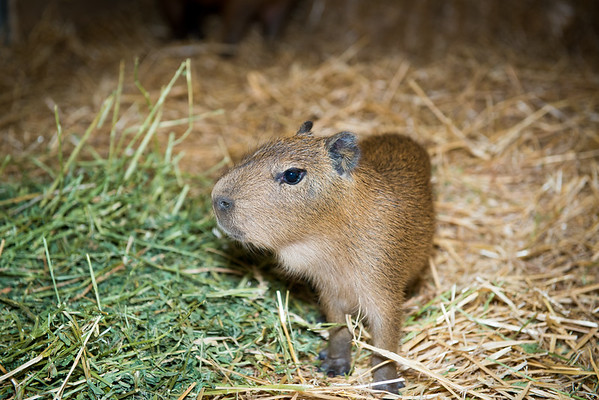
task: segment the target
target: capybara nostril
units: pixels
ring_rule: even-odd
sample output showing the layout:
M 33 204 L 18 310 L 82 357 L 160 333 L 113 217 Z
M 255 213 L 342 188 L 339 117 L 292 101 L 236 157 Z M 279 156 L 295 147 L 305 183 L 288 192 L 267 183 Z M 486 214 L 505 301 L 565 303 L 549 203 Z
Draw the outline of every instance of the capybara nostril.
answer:
M 226 212 L 231 210 L 234 206 L 234 201 L 231 199 L 225 196 L 218 196 L 214 198 L 213 202 L 215 210 L 222 212 Z

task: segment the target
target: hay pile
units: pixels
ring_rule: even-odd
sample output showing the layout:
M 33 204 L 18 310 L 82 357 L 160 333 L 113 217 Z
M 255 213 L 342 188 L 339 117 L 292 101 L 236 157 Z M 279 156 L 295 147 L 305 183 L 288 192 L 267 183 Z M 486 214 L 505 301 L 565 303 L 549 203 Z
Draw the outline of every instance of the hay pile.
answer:
M 64 26 L 38 26 L 43 35 L 8 51 L 12 57 L 2 57 L 2 108 L 9 111 L 0 116 L 1 149 L 12 158 L 2 165 L 3 176 L 27 174 L 20 191 L 17 177 L 2 189 L 2 245 L 0 252 L 0 295 L 5 306 L 0 324 L 11 343 L 0 345 L 0 363 L 8 374 L 0 377 L 0 394 L 8 399 L 55 393 L 66 380 L 74 397 L 83 393 L 106 396 L 201 398 L 207 396 L 254 398 L 370 398 L 367 341 L 356 329 L 359 352 L 352 377 L 327 379 L 317 372 L 313 360 L 320 344 L 315 305 L 293 289 L 288 307 L 275 296 L 284 284 L 238 254 L 233 261 L 221 254 L 228 242 L 214 237 L 207 215 L 206 196 L 211 184 L 173 173 L 166 180 L 183 179 L 161 198 L 132 196 L 143 202 L 172 210 L 179 197 L 194 207 L 189 195 L 179 195 L 187 183 L 201 204 L 195 214 L 185 214 L 208 225 L 185 228 L 207 245 L 196 247 L 189 240 L 157 249 L 155 245 L 172 239 L 156 226 L 143 226 L 156 240 L 138 243 L 137 251 L 157 251 L 137 259 L 161 273 L 150 289 L 142 282 L 150 271 L 123 268 L 92 253 L 93 268 L 119 269 L 108 280 L 96 282 L 108 297 L 110 283 L 127 277 L 155 295 L 151 307 L 124 300 L 173 324 L 168 308 L 182 312 L 168 296 L 191 292 L 189 285 L 163 292 L 155 286 L 174 279 L 182 268 L 194 277 L 199 293 L 220 281 L 233 303 L 207 292 L 205 305 L 216 307 L 218 302 L 229 311 L 220 335 L 205 334 L 192 351 L 186 345 L 197 332 L 160 347 L 163 331 L 153 332 L 142 343 L 144 370 L 154 370 L 156 382 L 131 377 L 118 381 L 119 365 L 108 360 L 116 355 L 96 350 L 106 332 L 98 327 L 95 295 L 85 254 L 94 248 L 84 240 L 72 266 L 67 256 L 60 265 L 71 312 L 86 301 L 85 317 L 62 344 L 72 351 L 49 367 L 41 345 L 12 352 L 10 347 L 34 331 L 27 307 L 53 308 L 55 301 L 50 266 L 43 263 L 61 249 L 49 247 L 48 258 L 39 235 L 32 246 L 15 251 L 15 209 L 31 210 L 31 194 L 55 191 L 47 182 L 56 179 L 57 153 L 62 147 L 66 160 L 111 94 L 120 87 L 118 120 L 92 130 L 75 164 L 95 180 L 94 165 L 109 156 L 111 143 L 122 137 L 130 139 L 150 113 L 148 105 L 160 104 L 160 120 L 144 154 L 184 151 L 179 167 L 184 171 L 214 176 L 221 165 L 267 138 L 292 133 L 305 119 L 315 119 L 315 131 L 324 134 L 350 129 L 361 135 L 393 131 L 411 135 L 426 146 L 433 159 L 438 225 L 430 278 L 407 304 L 404 342 L 399 356 L 407 386 L 402 392 L 404 398 L 596 398 L 599 387 L 599 78 L 596 58 L 585 50 L 597 40 L 587 32 L 580 52 L 569 53 L 536 31 L 515 44 L 499 31 L 499 40 L 488 41 L 502 24 L 496 20 L 475 40 L 443 23 L 453 20 L 425 7 L 412 11 L 415 21 L 435 21 L 443 35 L 431 37 L 427 24 L 414 22 L 400 29 L 429 32 L 420 43 L 428 52 L 413 50 L 414 36 L 402 35 L 400 51 L 392 35 L 404 14 L 389 12 L 376 29 L 368 17 L 386 9 L 382 1 L 364 11 L 356 1 L 350 7 L 331 1 L 306 35 L 301 15 L 314 16 L 312 8 L 301 9 L 290 24 L 288 34 L 275 53 L 265 49 L 257 32 L 250 32 L 235 60 L 223 61 L 214 42 L 163 44 L 152 35 L 154 26 L 134 13 L 119 42 L 102 41 L 107 29 L 87 32 L 85 45 Z M 158 97 L 185 57 L 191 57 L 191 81 L 179 77 L 162 101 Z M 452 2 L 467 20 L 493 11 Z M 199 375 L 184 366 L 199 344 L 203 350 Z M 68 317 L 60 327 L 45 321 L 43 333 L 58 335 L 70 325 Z M 182 143 L 167 142 L 170 132 L 183 136 L 193 115 L 192 131 Z M 202 327 L 205 310 L 193 307 L 192 329 Z M 38 49 L 52 45 L 55 52 L 45 58 L 27 58 Z M 24 255 L 37 268 L 33 273 L 13 263 Z M 126 248 L 129 237 L 113 237 L 103 243 Z M 63 140 L 58 140 L 53 105 L 59 109 Z M 345 29 L 325 24 L 333 15 L 341 15 Z M 82 353 L 91 367 L 78 368 L 78 350 L 90 348 Z M 109 392 L 107 382 L 122 382 L 123 392 Z M 175 236 L 181 226 L 169 219 L 167 232 Z M 136 81 L 132 55 L 141 55 Z M 126 165 L 133 153 L 114 155 Z M 257 291 L 244 292 L 247 281 L 261 288 Z M 199 262 L 186 252 L 212 256 Z M 121 315 L 107 310 L 106 324 Z M 78 379 L 64 380 L 71 367 Z M 164 359 L 152 354 L 153 346 L 163 352 Z M 235 320 L 251 321 L 251 325 L 235 325 Z M 80 280 L 69 283 L 68 271 Z M 155 168 L 176 168 L 168 162 Z M 121 58 L 124 72 L 118 84 Z M 204 262 L 217 269 L 206 272 Z M 175 261 L 182 253 L 192 258 Z

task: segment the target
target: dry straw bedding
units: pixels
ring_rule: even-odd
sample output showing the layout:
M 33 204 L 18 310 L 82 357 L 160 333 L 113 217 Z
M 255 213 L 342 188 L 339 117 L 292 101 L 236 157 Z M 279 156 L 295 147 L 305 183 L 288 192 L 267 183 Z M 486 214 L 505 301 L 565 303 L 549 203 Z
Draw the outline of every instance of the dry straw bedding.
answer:
M 553 59 L 535 57 L 501 48 L 466 47 L 425 62 L 396 53 L 372 50 L 368 40 L 358 40 L 338 48 L 319 48 L 320 54 L 302 56 L 303 44 L 282 47 L 277 55 L 255 56 L 264 50 L 258 37 L 252 33 L 240 49 L 237 61 L 222 61 L 210 45 L 169 45 L 148 49 L 140 64 L 139 78 L 154 100 L 184 57 L 191 56 L 195 115 L 221 110 L 218 114 L 193 122 L 194 131 L 178 150 L 184 150 L 183 166 L 190 172 L 203 171 L 270 137 L 293 133 L 304 119 L 313 119 L 319 135 L 347 129 L 363 135 L 392 131 L 408 134 L 425 145 L 432 157 L 438 224 L 429 278 L 406 306 L 405 340 L 399 354 L 407 388 L 401 392 L 403 398 L 598 398 L 599 378 L 599 77 L 597 67 L 565 54 Z M 272 380 L 255 379 L 256 390 L 241 389 L 238 394 L 212 394 L 217 397 L 268 398 L 369 398 L 377 395 L 362 386 L 370 381 L 366 358 L 362 356 L 351 378 L 326 379 L 311 366 L 311 360 L 288 381 L 284 376 L 272 376 Z M 89 124 L 105 95 L 116 88 L 117 67 L 96 76 L 92 68 L 79 67 L 72 78 L 77 85 L 56 89 L 45 80 L 39 80 L 50 89 L 45 102 L 58 102 L 66 132 Z M 51 147 L 56 145 L 51 115 L 24 117 L 22 109 L 14 120 L 9 112 L 2 116 L 3 147 L 18 160 L 19 152 L 42 153 L 32 140 L 17 143 L 17 139 L 42 132 Z M 132 62 L 126 60 L 122 111 L 124 126 L 139 124 L 135 113 L 146 101 L 132 83 Z M 162 120 L 175 121 L 189 116 L 186 81 L 178 80 L 164 103 Z M 13 98 L 3 94 L 2 103 L 26 106 L 38 92 L 32 87 L 30 96 L 14 88 Z M 106 131 L 98 130 L 90 140 L 101 153 L 107 147 Z M 170 131 L 183 132 L 186 125 L 159 128 L 156 136 L 164 140 Z M 72 54 L 88 61 L 89 54 L 75 45 Z M 270 387 L 281 382 L 303 385 L 295 388 Z M 188 394 L 193 398 L 204 394 L 193 386 Z M 368 348 L 360 336 L 357 347 Z M 205 365 L 222 373 L 221 366 Z
M 434 302 L 442 311 L 425 323 L 406 327 L 406 333 L 416 333 L 402 347 L 402 356 L 429 369 L 426 373 L 414 366 L 405 373 L 409 385 L 403 395 L 423 397 L 446 390 L 457 397 L 506 398 L 558 398 L 576 395 L 586 399 L 596 397 L 597 383 L 599 288 L 597 264 L 599 257 L 598 144 L 596 91 L 583 89 L 585 78 L 557 72 L 516 65 L 498 59 L 483 63 L 467 55 L 449 57 L 432 66 L 416 68 L 402 59 L 386 59 L 376 63 L 347 62 L 346 54 L 313 68 L 293 67 L 289 77 L 275 81 L 265 73 L 254 71 L 248 75 L 247 91 L 252 99 L 240 104 L 250 110 L 257 104 L 286 116 L 297 114 L 304 99 L 326 133 L 347 128 L 362 134 L 389 131 L 408 133 L 426 144 L 433 158 L 439 223 L 431 286 L 416 299 L 424 301 L 437 293 L 445 293 Z M 423 378 L 433 371 L 443 374 L 447 381 Z

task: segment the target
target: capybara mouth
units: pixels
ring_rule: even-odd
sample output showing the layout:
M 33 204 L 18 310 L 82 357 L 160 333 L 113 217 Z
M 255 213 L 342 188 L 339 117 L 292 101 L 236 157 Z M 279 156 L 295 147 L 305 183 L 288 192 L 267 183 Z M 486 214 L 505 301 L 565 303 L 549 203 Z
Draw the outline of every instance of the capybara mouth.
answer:
M 235 227 L 225 223 L 219 219 L 217 217 L 217 223 L 219 227 L 226 235 L 235 240 L 242 242 L 244 242 L 245 235 L 242 231 Z

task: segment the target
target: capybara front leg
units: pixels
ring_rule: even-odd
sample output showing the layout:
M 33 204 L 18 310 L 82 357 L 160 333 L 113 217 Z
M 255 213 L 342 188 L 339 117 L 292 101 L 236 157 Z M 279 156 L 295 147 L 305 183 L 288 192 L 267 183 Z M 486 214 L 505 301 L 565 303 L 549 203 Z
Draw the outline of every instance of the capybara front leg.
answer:
M 382 390 L 397 394 L 399 388 L 405 387 L 402 382 L 398 382 L 386 383 L 377 385 L 376 383 L 384 381 L 395 380 L 398 378 L 397 370 L 395 362 L 375 353 L 372 358 L 372 367 L 376 368 L 373 373 L 374 382 L 373 389 Z M 400 322 L 387 320 L 371 327 L 373 338 L 373 343 L 375 347 L 394 352 L 398 352 L 400 333 Z M 381 362 L 386 364 L 377 367 Z
M 320 356 L 324 360 L 319 369 L 328 375 L 326 376 L 332 376 L 348 374 L 351 367 L 351 344 L 352 336 L 345 324 L 345 314 L 341 308 L 334 305 L 325 305 L 324 310 L 328 322 L 339 324 L 343 326 L 336 326 L 330 330 L 328 346 L 326 352 L 322 352 Z

